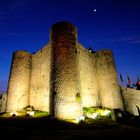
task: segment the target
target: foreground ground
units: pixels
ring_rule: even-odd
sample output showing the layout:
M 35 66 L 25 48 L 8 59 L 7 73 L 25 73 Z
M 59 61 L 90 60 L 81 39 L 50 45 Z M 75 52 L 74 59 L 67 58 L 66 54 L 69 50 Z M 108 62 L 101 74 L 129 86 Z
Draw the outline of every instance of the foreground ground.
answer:
M 120 123 L 117 123 L 111 120 L 99 120 L 89 124 L 81 123 L 83 124 L 77 124 L 69 123 L 52 119 L 45 118 L 35 119 L 28 118 L 24 119 L 20 118 L 14 118 L 8 119 L 0 118 L 0 132 L 1 140 L 9 139 L 18 140 L 16 139 L 22 140 L 20 139 L 33 140 L 56 140 L 60 139 L 61 140 L 82 139 L 86 139 L 107 138 L 135 138 L 139 139 L 140 129 L 139 125 L 134 126 Z

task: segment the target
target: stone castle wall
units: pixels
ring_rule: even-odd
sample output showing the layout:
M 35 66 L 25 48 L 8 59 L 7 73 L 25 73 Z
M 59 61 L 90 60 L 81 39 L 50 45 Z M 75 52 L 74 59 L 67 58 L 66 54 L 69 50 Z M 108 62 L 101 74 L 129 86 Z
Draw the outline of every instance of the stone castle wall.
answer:
M 6 110 L 7 112 L 18 111 L 22 110 L 25 107 L 29 105 L 29 97 L 30 83 L 31 65 L 31 54 L 25 51 L 17 51 L 13 53 L 13 58 L 11 66 L 11 70 L 9 79 L 8 90 L 8 98 Z
M 85 107 L 94 107 L 99 106 L 106 107 L 112 109 L 116 109 L 118 108 L 123 110 L 123 105 L 120 87 L 118 81 L 118 80 L 115 63 L 113 56 L 112 51 L 108 50 L 104 50 L 97 52 L 93 53 L 89 52 L 90 51 L 82 46 L 83 45 L 78 44 L 77 46 L 78 52 L 79 64 L 80 78 L 81 88 L 81 92 L 82 106 Z
M 140 109 L 140 90 L 136 90 L 131 88 L 121 87 L 122 93 L 124 99 L 122 100 L 124 100 L 125 108 L 126 110 L 132 114 L 137 115 L 135 116 L 139 115 L 138 110 L 136 106 L 137 105 Z
M 82 107 L 94 107 L 99 106 L 98 91 L 98 82 L 97 77 L 96 60 L 94 58 L 94 54 L 90 53 L 88 49 L 84 48 L 81 44 L 77 44 L 77 53 L 79 64 L 80 80 L 81 89 L 81 93 Z
M 119 108 L 123 110 L 123 105 L 120 88 L 118 81 L 117 72 L 116 73 L 116 68 L 113 56 L 112 51 L 108 50 L 101 50 L 103 51 L 96 52 L 95 56 L 97 67 L 97 72 L 99 89 L 99 97 L 101 106 L 106 107 L 111 109 L 115 109 Z
M 51 66 L 50 49 L 51 45 L 49 44 L 48 44 L 36 53 L 32 55 L 32 66 L 31 75 L 30 92 L 30 105 L 34 107 L 34 109 L 39 110 L 45 111 L 49 112 L 49 108 L 50 108 L 49 104 L 50 96 L 50 72 Z
M 14 53 L 11 67 L 11 71 L 9 79 L 8 92 L 8 98 L 6 110 L 8 112 L 15 111 L 19 111 L 28 105 L 32 106 L 37 110 L 47 111 L 53 116 L 60 119 L 74 119 L 78 116 L 82 115 L 82 107 L 96 107 L 100 106 L 109 108 L 110 109 L 123 109 L 123 99 L 125 98 L 127 105 L 130 102 L 128 98 L 121 94 L 121 89 L 119 85 L 118 80 L 115 64 L 113 56 L 112 51 L 108 50 L 104 50 L 92 53 L 87 49 L 82 46 L 78 41 L 77 36 L 77 31 L 75 27 L 71 23 L 63 22 L 52 25 L 50 36 L 50 42 L 36 53 L 32 55 L 25 51 L 18 51 Z M 127 92 L 124 89 L 123 92 Z M 129 107 L 127 107 L 130 111 Z

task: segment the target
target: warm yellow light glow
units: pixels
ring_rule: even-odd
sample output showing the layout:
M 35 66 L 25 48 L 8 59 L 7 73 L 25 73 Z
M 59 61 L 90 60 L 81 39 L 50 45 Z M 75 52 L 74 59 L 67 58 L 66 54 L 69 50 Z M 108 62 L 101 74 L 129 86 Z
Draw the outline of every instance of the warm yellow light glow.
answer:
M 104 110 L 102 111 L 101 112 L 101 116 L 106 116 L 110 115 L 111 111 L 109 110 Z
M 82 115 L 82 111 L 80 111 L 79 103 L 71 103 L 67 104 L 64 105 L 62 104 L 63 105 L 58 105 L 57 108 L 57 110 L 59 110 L 56 115 L 59 119 L 66 119 L 64 120 L 70 119 L 74 119 L 79 116 Z
M 34 116 L 34 111 L 27 111 L 27 114 L 31 115 L 29 116 Z
M 99 113 L 94 113 L 92 114 L 87 114 L 87 116 L 88 118 L 97 119 L 99 115 Z
M 91 107 L 87 108 L 89 107 L 85 107 L 84 106 L 83 111 L 87 118 L 96 119 L 98 119 L 104 117 L 110 117 L 111 113 L 111 111 L 105 108 L 95 108 Z
M 16 112 L 10 112 L 10 116 L 14 116 L 13 115 L 17 116 L 19 114 Z
M 82 105 L 88 107 L 93 106 L 93 103 L 97 101 L 95 100 L 97 99 L 91 98 L 91 96 L 87 94 L 88 95 L 84 95 L 84 97 L 82 99 Z M 86 92 L 85 91 L 85 93 L 86 93 Z
M 81 115 L 82 116 L 78 116 L 76 119 L 76 123 L 83 122 L 85 121 L 85 116 Z

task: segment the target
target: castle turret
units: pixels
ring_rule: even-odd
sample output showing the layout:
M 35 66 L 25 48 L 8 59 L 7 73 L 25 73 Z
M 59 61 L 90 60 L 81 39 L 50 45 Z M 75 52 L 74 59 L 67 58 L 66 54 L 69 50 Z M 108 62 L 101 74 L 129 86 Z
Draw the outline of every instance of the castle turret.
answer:
M 51 90 L 52 88 L 51 109 L 52 115 L 60 119 L 74 119 L 78 116 L 82 114 L 82 110 L 80 100 L 79 102 L 78 98 L 80 95 L 80 83 L 79 78 L 78 63 L 76 46 L 77 40 L 77 31 L 75 27 L 71 23 L 65 22 L 61 22 L 57 23 L 52 26 L 50 39 L 52 46 L 52 70 L 51 75 L 52 85 Z
M 122 99 L 120 87 L 118 81 L 116 69 L 115 62 L 113 56 L 112 51 L 108 50 L 103 50 L 96 53 L 97 64 L 97 66 L 98 72 L 97 70 L 98 75 L 99 89 L 99 93 L 100 103 L 102 107 L 106 107 L 110 109 L 123 109 L 123 101 Z
M 25 107 L 29 105 L 29 97 L 30 79 L 31 61 L 31 54 L 25 51 L 17 51 L 13 53 L 13 58 L 12 62 L 10 75 L 9 79 L 8 88 L 8 98 L 6 110 L 8 112 L 19 111 Z

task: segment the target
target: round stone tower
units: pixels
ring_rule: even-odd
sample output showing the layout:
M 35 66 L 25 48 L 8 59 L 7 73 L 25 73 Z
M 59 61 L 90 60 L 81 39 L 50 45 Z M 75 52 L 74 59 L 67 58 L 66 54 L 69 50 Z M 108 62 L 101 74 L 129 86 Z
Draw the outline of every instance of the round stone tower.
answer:
M 12 62 L 10 75 L 9 79 L 8 88 L 8 99 L 7 103 L 6 112 L 12 112 L 19 111 L 25 107 L 29 105 L 29 94 L 30 80 L 31 62 L 31 54 L 25 51 L 17 51 L 13 53 L 13 58 Z
M 77 51 L 75 46 L 77 42 L 77 31 L 74 25 L 68 22 L 61 22 L 54 24 L 51 29 L 50 42 L 52 45 L 52 63 L 51 82 L 51 90 L 52 94 L 51 99 L 51 114 L 55 117 L 59 119 L 74 119 L 80 115 L 82 114 L 82 112 L 81 103 L 79 99 L 80 95 L 80 82 L 79 77 L 78 64 Z
M 120 87 L 118 81 L 118 79 L 116 69 L 115 63 L 112 51 L 108 50 L 103 50 L 98 52 L 97 52 L 96 56 L 97 62 L 97 68 L 99 87 L 99 93 L 100 103 L 102 107 L 106 107 L 110 109 L 122 109 L 123 111 L 123 102 Z

